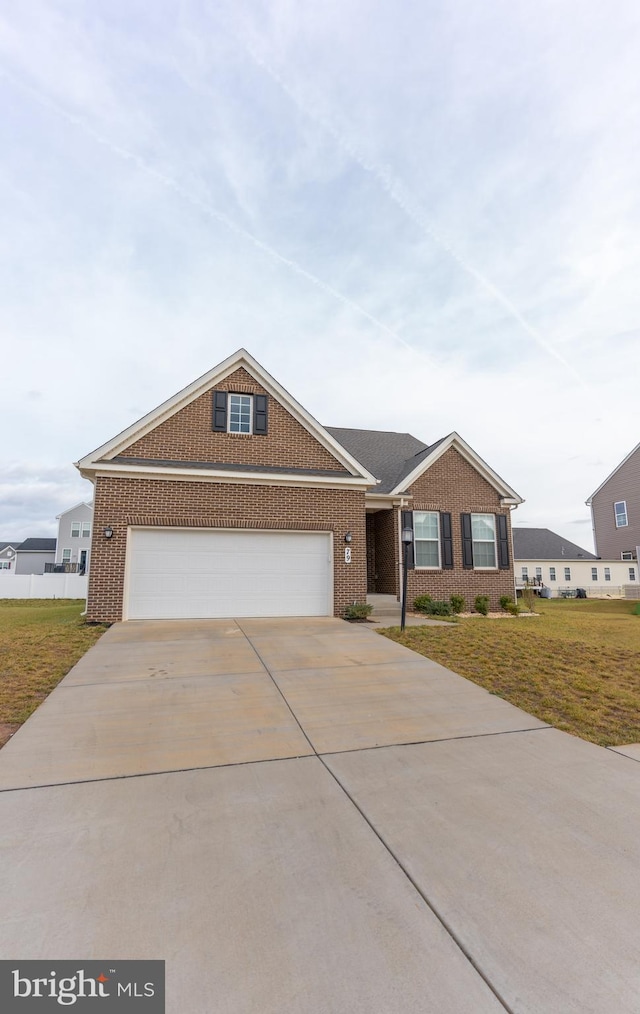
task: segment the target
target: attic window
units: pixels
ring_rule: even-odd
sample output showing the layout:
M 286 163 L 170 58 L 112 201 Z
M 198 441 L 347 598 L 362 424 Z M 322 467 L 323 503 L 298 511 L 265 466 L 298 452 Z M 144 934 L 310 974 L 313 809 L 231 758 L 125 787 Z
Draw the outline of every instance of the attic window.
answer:
M 249 434 L 252 430 L 252 399 L 251 395 L 229 394 L 228 432 L 233 433 L 242 433 Z
M 268 435 L 268 399 L 266 394 L 247 394 L 214 390 L 212 406 L 212 427 L 214 431 L 232 434 L 243 434 Z

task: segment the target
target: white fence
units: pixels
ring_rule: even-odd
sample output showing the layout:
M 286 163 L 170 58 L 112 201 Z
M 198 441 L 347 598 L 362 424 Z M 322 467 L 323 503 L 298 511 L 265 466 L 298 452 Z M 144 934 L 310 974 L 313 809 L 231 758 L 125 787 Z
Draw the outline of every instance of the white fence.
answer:
M 74 574 L 20 575 L 4 573 L 0 573 L 0 599 L 10 598 L 15 599 L 86 599 L 88 577 Z

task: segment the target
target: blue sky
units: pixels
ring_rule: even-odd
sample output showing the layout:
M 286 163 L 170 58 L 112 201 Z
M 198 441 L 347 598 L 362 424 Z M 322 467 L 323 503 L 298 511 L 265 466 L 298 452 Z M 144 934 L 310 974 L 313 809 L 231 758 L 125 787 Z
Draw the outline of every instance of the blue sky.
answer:
M 56 513 L 92 494 L 71 464 L 243 345 L 322 423 L 413 432 L 428 443 L 455 429 L 526 499 L 514 522 L 553 529 L 590 549 L 592 545 L 587 497 L 640 439 L 640 8 L 629 0 L 602 5 L 591 0 L 449 0 L 439 3 L 272 0 L 268 3 L 0 0 L 0 314 L 4 368 L 0 537 L 54 534 Z

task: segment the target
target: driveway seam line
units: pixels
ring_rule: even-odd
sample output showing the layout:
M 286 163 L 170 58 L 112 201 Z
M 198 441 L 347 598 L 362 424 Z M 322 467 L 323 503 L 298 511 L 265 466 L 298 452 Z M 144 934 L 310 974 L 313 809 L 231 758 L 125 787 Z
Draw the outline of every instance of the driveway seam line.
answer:
M 327 771 L 347 797 L 359 814 L 411 884 L 424 903 L 431 912 L 477 973 L 508 1014 L 515 1014 L 515 1012 L 474 958 L 468 949 L 453 929 L 430 900 L 394 851 L 335 773 L 329 767 L 322 756 L 317 756 Z
M 192 771 L 204 771 L 256 764 L 283 762 L 319 757 L 315 752 L 307 754 L 295 754 L 284 757 L 280 756 L 276 757 L 257 758 L 249 760 L 174 769 L 163 769 L 146 772 L 136 772 L 132 774 L 112 775 L 103 777 L 79 779 L 69 781 L 0 788 L 0 794 L 12 792 L 31 791 L 39 789 L 63 787 L 67 786 L 100 783 L 138 778 L 155 777 L 166 775 L 188 773 Z
M 387 842 L 325 761 L 324 757 L 318 753 L 274 676 L 248 635 L 243 631 L 256 654 L 300 730 L 312 749 L 314 755 L 360 815 L 385 850 L 411 884 L 418 895 L 480 977 L 508 1014 L 515 1013 L 501 995 L 499 991 L 491 982 L 451 927 L 430 901 Z
M 383 744 L 367 747 L 363 747 L 344 750 L 329 750 L 316 754 L 320 757 L 327 756 L 333 756 L 410 746 L 427 745 L 438 743 L 459 741 L 508 735 L 514 735 L 532 732 L 550 731 L 553 727 L 548 725 L 529 728 L 500 730 L 492 732 L 446 737 L 439 739 L 426 739 L 414 741 Z

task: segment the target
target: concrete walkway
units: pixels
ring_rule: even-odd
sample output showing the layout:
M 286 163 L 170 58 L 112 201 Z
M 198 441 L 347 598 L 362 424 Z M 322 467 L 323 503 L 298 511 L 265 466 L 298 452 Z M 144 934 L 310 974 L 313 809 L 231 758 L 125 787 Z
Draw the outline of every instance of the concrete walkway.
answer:
M 133 622 L 111 627 L 0 753 L 0 958 L 164 958 L 167 963 L 167 1010 L 172 1014 L 411 1014 L 490 1014 L 506 1010 L 519 1014 L 636 1014 L 640 1009 L 640 763 L 557 732 L 438 665 L 362 627 L 330 619 L 274 620 Z

